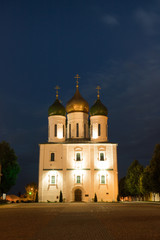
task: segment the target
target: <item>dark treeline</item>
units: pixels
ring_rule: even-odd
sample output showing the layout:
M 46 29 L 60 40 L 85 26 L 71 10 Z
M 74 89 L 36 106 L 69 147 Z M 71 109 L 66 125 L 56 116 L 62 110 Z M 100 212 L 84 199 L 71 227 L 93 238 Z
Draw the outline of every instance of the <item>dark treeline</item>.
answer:
M 152 158 L 150 161 L 149 165 L 144 168 L 140 163 L 136 160 L 133 161 L 128 169 L 126 176 L 119 180 L 119 197 L 123 198 L 129 196 L 133 197 L 131 198 L 133 199 L 137 198 L 141 199 L 144 199 L 144 197 L 148 197 L 151 193 L 153 193 L 155 199 L 155 194 L 158 193 L 160 194 L 160 144 L 156 144 Z

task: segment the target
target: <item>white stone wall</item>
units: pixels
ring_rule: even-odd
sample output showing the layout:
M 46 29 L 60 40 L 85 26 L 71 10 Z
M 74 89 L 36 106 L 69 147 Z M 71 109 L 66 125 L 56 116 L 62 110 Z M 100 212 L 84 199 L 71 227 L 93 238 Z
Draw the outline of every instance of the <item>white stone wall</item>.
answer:
M 91 116 L 90 119 L 90 133 L 91 141 L 96 142 L 107 142 L 108 140 L 108 124 L 107 126 L 108 117 L 104 116 L 97 115 L 95 116 Z M 98 125 L 99 123 L 101 127 L 100 136 L 98 136 Z
M 84 124 L 86 124 L 86 138 L 90 137 L 88 135 L 88 114 L 83 112 L 72 112 L 74 113 L 69 113 L 67 116 L 67 138 L 69 138 L 69 124 L 71 124 L 71 138 L 84 138 Z M 76 126 L 77 122 L 79 125 L 79 137 L 77 137 L 77 133 Z
M 67 144 L 59 143 L 61 144 L 54 143 L 56 144 L 40 144 L 40 150 L 39 173 L 39 202 L 58 201 L 57 196 L 59 196 L 61 190 L 62 190 L 65 201 L 68 202 L 74 201 L 74 194 L 76 189 L 81 189 L 82 193 L 82 201 L 90 202 L 94 198 L 94 194 L 96 193 L 99 201 L 116 201 L 118 193 L 118 184 L 117 161 L 117 144 L 104 143 L 90 144 Z M 104 161 L 99 161 L 99 155 L 100 151 L 105 153 L 105 157 Z M 75 156 L 76 152 L 81 153 L 81 161 L 76 161 Z M 56 181 L 54 185 L 50 183 L 51 176 L 55 176 Z M 50 155 L 53 151 L 55 154 L 55 160 L 53 163 L 51 160 Z M 101 185 L 101 175 L 105 176 L 105 183 Z M 76 179 L 77 175 L 81 177 L 81 182 L 76 184 Z
M 49 116 L 48 119 L 48 142 L 63 142 L 65 141 L 66 131 L 66 118 L 65 116 L 55 115 L 53 116 Z M 57 135 L 55 138 L 55 123 L 57 126 Z M 64 137 L 63 134 L 63 125 L 64 127 Z

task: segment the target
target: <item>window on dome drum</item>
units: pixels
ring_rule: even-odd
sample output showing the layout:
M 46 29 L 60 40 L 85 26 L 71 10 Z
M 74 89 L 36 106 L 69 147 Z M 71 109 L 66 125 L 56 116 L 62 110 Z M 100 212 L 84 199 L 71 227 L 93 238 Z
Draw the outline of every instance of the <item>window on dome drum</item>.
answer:
M 107 135 L 107 123 L 106 125 L 106 137 Z
M 77 180 L 76 183 L 81 183 L 81 177 L 79 176 L 77 176 Z
M 76 137 L 79 137 L 79 124 L 77 122 L 76 127 Z
M 93 137 L 93 126 L 91 124 L 91 137 Z
M 104 161 L 104 153 L 102 152 L 100 152 L 100 161 Z
M 81 161 L 81 154 L 80 153 L 76 153 L 76 161 Z
M 51 184 L 55 184 L 55 176 L 51 176 Z
M 101 126 L 102 125 L 98 124 L 98 136 L 102 135 L 101 134 Z
M 63 138 L 64 136 L 64 124 L 63 126 Z
M 71 124 L 69 124 L 69 138 L 71 138 Z
M 101 175 L 101 184 L 105 184 L 106 183 L 105 180 L 105 176 L 103 175 Z
M 55 124 L 55 137 L 57 137 L 57 124 Z
M 51 161 L 55 161 L 55 154 L 53 153 L 51 153 Z
M 84 138 L 86 138 L 86 124 L 84 124 Z

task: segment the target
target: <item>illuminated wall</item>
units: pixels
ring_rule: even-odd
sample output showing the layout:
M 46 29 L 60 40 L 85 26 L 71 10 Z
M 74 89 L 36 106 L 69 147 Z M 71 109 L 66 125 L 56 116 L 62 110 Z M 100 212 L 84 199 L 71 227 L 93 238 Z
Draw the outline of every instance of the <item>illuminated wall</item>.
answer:
M 75 112 L 67 114 L 67 138 L 88 138 L 88 114 L 83 112 Z M 78 128 L 78 136 L 77 133 L 77 126 Z
M 116 150 L 118 145 L 108 143 L 80 144 L 60 143 L 58 144 L 40 144 L 40 154 L 39 177 L 39 201 L 43 202 L 52 201 L 52 202 L 57 201 L 61 189 L 66 202 L 74 201 L 75 197 L 75 190 L 79 188 L 82 192 L 82 201 L 90 202 L 93 201 L 94 195 L 96 193 L 99 201 L 116 201 L 118 192 L 117 154 Z M 54 153 L 54 161 L 52 161 L 51 156 L 52 153 Z
M 63 142 L 65 141 L 66 131 L 66 117 L 58 115 L 54 115 L 56 116 L 49 116 L 48 119 L 48 142 Z
M 108 127 L 107 123 L 108 117 L 104 116 L 101 116 L 97 115 L 95 116 L 91 116 L 90 119 L 90 131 L 91 141 L 98 142 L 107 142 L 108 140 Z

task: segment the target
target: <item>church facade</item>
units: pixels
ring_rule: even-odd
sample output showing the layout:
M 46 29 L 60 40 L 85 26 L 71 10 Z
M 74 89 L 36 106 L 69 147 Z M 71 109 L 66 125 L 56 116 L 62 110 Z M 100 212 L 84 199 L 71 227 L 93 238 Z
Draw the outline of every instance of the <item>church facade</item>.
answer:
M 58 98 L 58 89 L 55 102 L 49 107 L 48 114 L 48 142 L 40 144 L 39 165 L 39 202 L 52 202 L 59 201 L 60 191 L 62 191 L 64 201 L 67 202 L 77 201 L 92 202 L 96 193 L 98 201 L 117 201 L 118 189 L 117 149 L 117 144 L 108 142 L 108 110 L 102 103 L 99 96 L 99 87 L 98 92 L 97 99 L 93 106 L 89 109 L 89 105 L 81 95 L 79 91 L 78 81 L 77 80 L 76 92 L 69 102 L 67 103 L 66 108 L 61 104 Z

